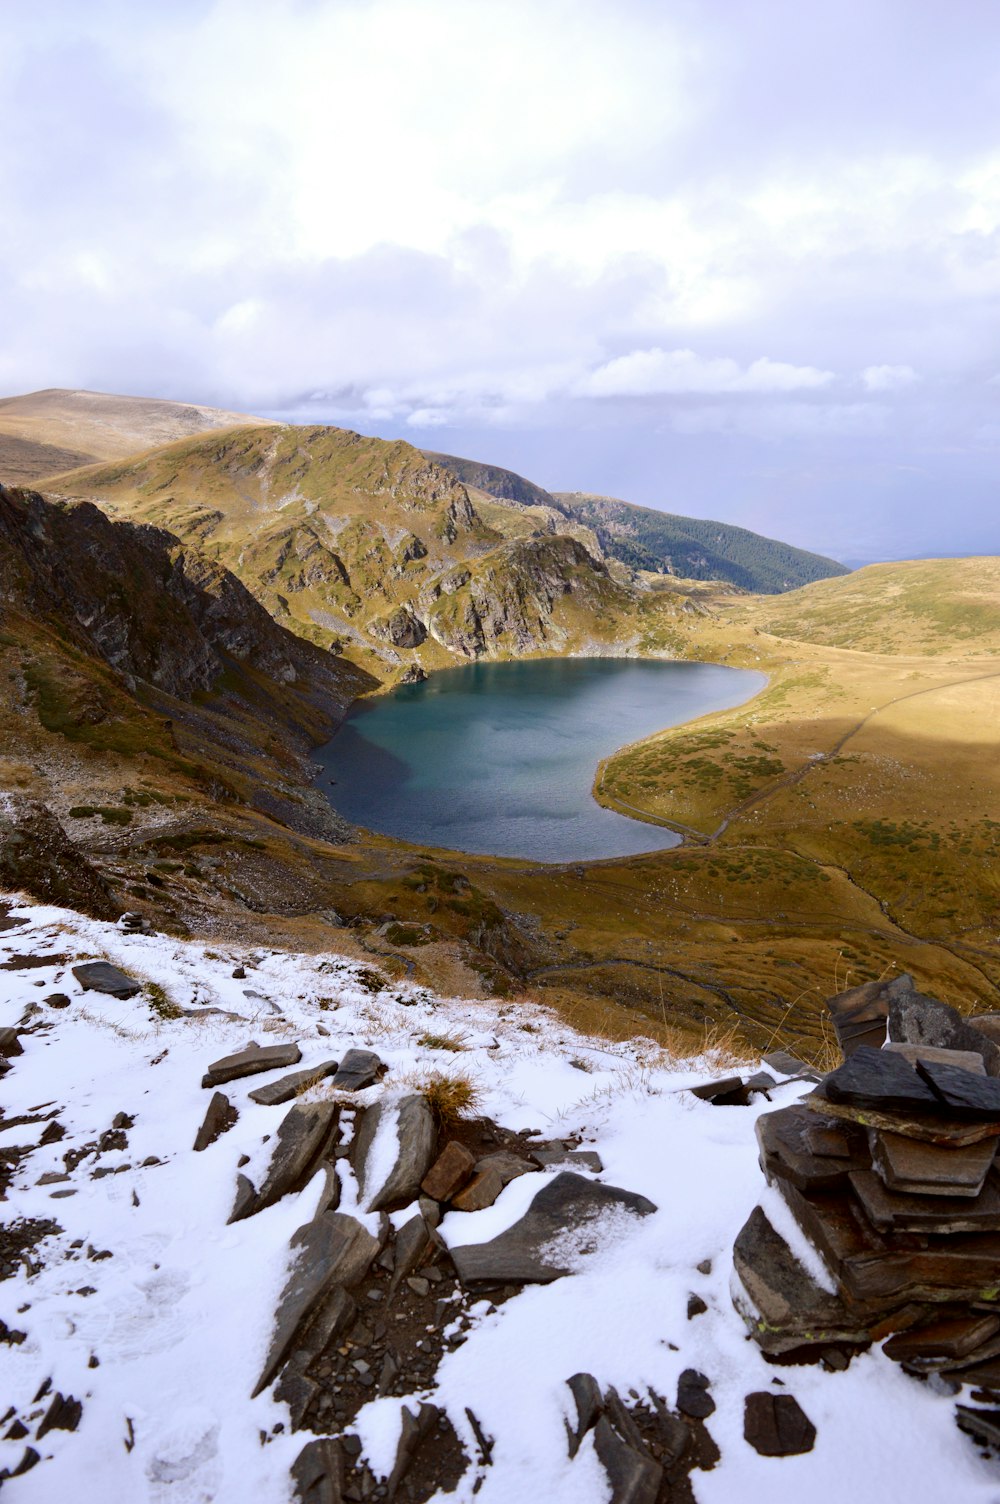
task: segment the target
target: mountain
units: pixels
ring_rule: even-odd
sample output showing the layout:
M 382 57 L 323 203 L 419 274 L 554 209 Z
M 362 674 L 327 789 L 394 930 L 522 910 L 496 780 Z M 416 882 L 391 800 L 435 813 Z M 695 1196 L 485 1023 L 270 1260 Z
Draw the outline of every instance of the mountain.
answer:
M 673 574 L 690 579 L 719 579 L 753 593 L 776 594 L 820 579 L 848 573 L 847 568 L 835 561 L 730 524 L 684 517 L 589 493 L 556 493 L 555 503 L 595 530 L 605 550 L 634 569 Z
M 442 453 L 423 451 L 427 457 L 450 471 L 466 484 L 497 499 L 522 508 L 545 508 L 570 523 L 589 530 L 601 556 L 618 561 L 630 570 L 669 574 L 688 579 L 719 580 L 753 593 L 772 594 L 796 588 L 815 580 L 849 572 L 837 562 L 729 524 L 683 517 L 596 494 L 576 492 L 548 492 L 508 469 Z
M 92 462 L 117 458 L 195 434 L 245 423 L 266 424 L 268 420 L 204 406 L 157 399 L 131 397 L 80 390 L 50 389 L 0 399 L 0 481 L 10 485 L 35 484 L 46 476 Z
M 485 497 L 481 510 L 457 475 L 402 441 L 385 442 L 335 427 L 250 426 L 192 438 L 117 463 L 89 467 L 51 478 L 46 488 L 66 497 L 91 499 L 108 512 L 168 529 L 234 571 L 276 619 L 324 648 L 332 648 L 383 677 L 405 671 L 411 678 L 459 659 L 514 656 L 535 651 L 569 651 L 633 634 L 634 591 L 587 544 L 590 533 L 546 507 L 535 513 Z

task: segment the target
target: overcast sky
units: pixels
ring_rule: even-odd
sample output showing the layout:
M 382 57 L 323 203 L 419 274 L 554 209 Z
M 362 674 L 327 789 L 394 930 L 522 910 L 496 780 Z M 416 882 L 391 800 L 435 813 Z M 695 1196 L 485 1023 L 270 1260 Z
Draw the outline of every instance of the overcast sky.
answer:
M 851 561 L 932 553 L 1000 552 L 1000 12 L 996 0 L 461 0 L 86 0 L 7 1 L 0 33 L 0 394 L 66 385 L 200 401 L 305 421 L 328 421 L 512 466 L 553 489 L 585 489 L 746 525 Z

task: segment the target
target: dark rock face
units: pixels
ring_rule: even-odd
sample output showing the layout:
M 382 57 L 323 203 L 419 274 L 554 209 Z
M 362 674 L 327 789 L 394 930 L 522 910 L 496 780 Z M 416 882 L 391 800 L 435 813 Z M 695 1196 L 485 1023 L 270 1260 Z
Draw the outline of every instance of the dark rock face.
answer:
M 816 1439 L 816 1429 L 792 1395 L 761 1391 L 746 1396 L 744 1416 L 744 1434 L 747 1441 L 761 1455 L 779 1457 L 797 1455 L 811 1451 Z
M 453 1260 L 462 1283 L 549 1282 L 571 1272 L 574 1262 L 600 1242 L 604 1224 L 624 1214 L 630 1217 L 644 1217 L 657 1210 L 653 1203 L 638 1194 L 596 1183 L 566 1171 L 552 1179 L 535 1196 L 525 1216 L 512 1227 L 486 1244 L 461 1246 L 452 1250 Z
M 103 878 L 68 837 L 57 819 L 44 804 L 15 793 L 5 793 L 0 800 L 0 887 L 15 891 L 22 891 L 43 902 L 77 910 L 99 919 L 116 920 L 122 910 Z
M 260 1190 L 248 1199 L 242 1186 L 238 1189 L 237 1204 L 229 1221 L 237 1221 L 271 1206 L 287 1194 L 302 1187 L 319 1161 L 335 1130 L 337 1111 L 336 1102 L 326 1102 L 294 1105 L 286 1114 L 279 1126 L 269 1165 Z
M 715 1411 L 715 1403 L 708 1392 L 711 1381 L 702 1373 L 692 1368 L 683 1371 L 678 1382 L 677 1408 L 684 1414 L 697 1419 L 705 1419 Z
M 73 967 L 73 974 L 85 989 L 103 993 L 123 1000 L 133 997 L 141 991 L 141 984 L 117 967 L 105 962 L 92 962 Z
M 237 1122 L 238 1113 L 223 1092 L 215 1092 L 209 1103 L 204 1119 L 194 1141 L 193 1150 L 201 1153 Z
M 387 617 L 378 622 L 372 623 L 369 629 L 373 635 L 389 642 L 395 647 L 414 648 L 422 644 L 427 639 L 427 632 L 422 622 L 406 607 L 400 607 Z
M 988 1120 L 1000 1118 L 1000 1080 L 980 1075 L 941 1060 L 933 1061 L 921 1059 L 917 1061 L 917 1071 L 951 1115 L 956 1117 Z

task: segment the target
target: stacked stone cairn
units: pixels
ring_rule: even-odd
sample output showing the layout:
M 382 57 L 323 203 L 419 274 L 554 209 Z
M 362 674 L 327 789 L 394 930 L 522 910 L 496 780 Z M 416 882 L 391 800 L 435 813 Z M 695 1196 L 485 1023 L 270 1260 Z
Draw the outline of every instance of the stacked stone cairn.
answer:
M 918 992 L 906 975 L 843 992 L 828 1004 L 845 1061 L 795 1104 L 760 1117 L 757 1127 L 762 1169 L 827 1269 L 832 1290 L 814 1278 L 758 1205 L 735 1240 L 734 1299 L 762 1351 L 775 1362 L 821 1361 L 831 1368 L 844 1368 L 855 1353 L 876 1343 L 908 1372 L 951 1394 L 967 1383 L 977 1386 L 972 1398 L 1000 1402 L 1000 1014 L 970 1018 Z M 959 1409 L 959 1425 L 983 1441 L 1000 1443 L 1000 1411 Z

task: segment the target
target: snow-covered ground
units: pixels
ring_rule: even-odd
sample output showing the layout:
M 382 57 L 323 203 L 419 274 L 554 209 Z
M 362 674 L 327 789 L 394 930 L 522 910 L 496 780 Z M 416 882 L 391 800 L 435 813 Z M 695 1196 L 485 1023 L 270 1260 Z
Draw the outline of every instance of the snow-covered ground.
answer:
M 604 1504 L 611 1490 L 588 1437 L 571 1464 L 563 1418 L 571 1416 L 567 1377 L 583 1369 L 625 1395 L 651 1387 L 672 1403 L 682 1370 L 699 1368 L 710 1380 L 717 1409 L 707 1422 L 723 1456 L 691 1481 L 700 1504 L 999 1504 L 1000 1477 L 954 1425 L 954 1402 L 911 1379 L 874 1349 L 840 1374 L 813 1367 L 773 1369 L 748 1339 L 729 1293 L 732 1242 L 753 1205 L 762 1200 L 779 1230 L 802 1245 L 758 1169 L 754 1123 L 768 1101 L 747 1108 L 714 1108 L 681 1088 L 719 1068 L 665 1060 L 648 1040 L 622 1044 L 581 1037 L 544 1010 L 435 998 L 423 989 L 394 984 L 375 996 L 363 985 L 358 965 L 335 956 L 255 952 L 141 936 L 58 910 L 18 904 L 12 914 L 29 922 L 0 935 L 0 961 L 31 953 L 67 956 L 47 966 L 0 971 L 0 1026 L 17 1024 L 31 1003 L 44 1029 L 22 1035 L 23 1051 L 0 1084 L 6 1119 L 55 1111 L 67 1134 L 19 1163 L 3 1219 L 55 1219 L 63 1230 L 41 1243 L 39 1272 L 0 1280 L 0 1319 L 27 1336 L 19 1346 L 0 1346 L 0 1414 L 10 1405 L 32 1425 L 28 1440 L 43 1460 L 6 1488 L 26 1504 L 285 1504 L 290 1465 L 308 1436 L 273 1429 L 288 1417 L 269 1391 L 250 1399 L 270 1334 L 293 1231 L 313 1213 L 321 1176 L 298 1195 L 227 1227 L 240 1155 L 257 1156 L 282 1110 L 254 1105 L 247 1093 L 269 1076 L 223 1088 L 239 1110 L 239 1121 L 202 1153 L 191 1150 L 211 1094 L 200 1086 L 209 1062 L 254 1040 L 298 1040 L 304 1065 L 340 1056 L 350 1045 L 376 1049 L 390 1072 L 363 1103 L 430 1068 L 471 1072 L 481 1090 L 481 1110 L 510 1129 L 536 1128 L 547 1138 L 579 1133 L 604 1161 L 603 1181 L 650 1197 L 659 1209 L 553 1285 L 529 1287 L 493 1311 L 483 1299 L 468 1341 L 443 1357 L 434 1393 L 473 1456 L 467 1406 L 495 1442 L 492 1467 L 471 1471 L 449 1497 L 463 1504 Z M 743 1441 L 743 1398 L 780 1377 L 818 1429 L 815 1449 L 805 1456 L 768 1460 Z M 181 1009 L 213 1006 L 237 1017 L 159 1019 L 143 996 L 124 1002 L 81 990 L 69 966 L 85 959 L 110 960 L 159 985 Z M 442 1233 L 452 1243 L 486 1240 L 518 1218 L 537 1189 L 537 1176 L 513 1180 L 492 1209 L 449 1214 Z M 400 1399 L 375 1399 L 359 1415 L 357 1427 L 372 1466 L 390 1468 L 398 1430 Z M 46 1173 L 63 1173 L 66 1151 L 96 1141 L 120 1112 L 134 1117 L 126 1148 L 84 1160 L 68 1180 L 37 1184 Z M 77 1432 L 51 1431 L 35 1444 L 43 1384 L 84 1405 Z M 0 1128 L 0 1147 L 37 1144 L 46 1123 Z M 427 1049 L 420 1034 L 462 1033 L 467 1051 L 457 1056 Z M 0 1467 L 15 1468 L 27 1441 L 0 1441 Z M 793 1101 L 805 1088 L 788 1082 L 773 1093 L 775 1106 Z M 708 1311 L 686 1318 L 689 1294 L 703 1296 Z M 61 991 L 71 1007 L 53 1010 L 41 999 Z

